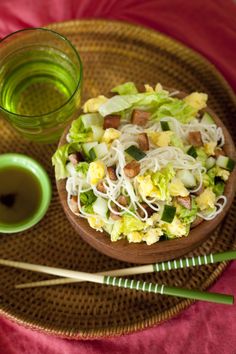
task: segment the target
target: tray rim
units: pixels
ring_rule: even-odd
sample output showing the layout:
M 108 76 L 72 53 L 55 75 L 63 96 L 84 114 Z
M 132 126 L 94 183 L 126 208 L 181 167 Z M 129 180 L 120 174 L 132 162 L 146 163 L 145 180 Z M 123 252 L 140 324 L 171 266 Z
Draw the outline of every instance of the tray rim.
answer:
M 52 329 L 48 326 L 36 325 L 33 320 L 24 321 L 23 316 L 16 316 L 6 309 L 0 307 L 0 315 L 4 318 L 9 319 L 17 324 L 21 325 L 28 329 L 40 331 L 40 333 L 52 335 L 64 339 L 91 340 L 95 339 L 116 338 L 122 335 L 136 333 L 161 324 L 166 321 L 176 317 L 184 310 L 188 308 L 197 301 L 192 300 L 182 299 L 170 310 L 175 314 L 169 315 L 169 309 L 162 313 L 161 320 L 158 319 L 158 315 L 154 315 L 149 318 L 150 319 L 138 321 L 134 324 L 122 326 L 120 325 L 113 328 L 107 328 L 99 330 L 89 329 L 91 330 L 80 330 L 76 332 L 70 331 Z M 88 19 L 80 19 L 56 22 L 48 24 L 43 27 L 59 31 L 57 27 L 64 25 L 65 27 L 70 26 L 81 24 L 89 25 L 92 22 L 105 25 L 108 23 L 122 26 L 128 29 L 138 29 L 142 32 L 148 34 L 152 37 L 156 38 L 158 37 L 172 43 L 195 56 L 199 60 L 208 68 L 227 90 L 228 94 L 236 106 L 236 95 L 232 87 L 212 62 L 211 62 L 203 55 L 191 48 L 187 45 L 159 31 L 140 24 L 135 24 L 119 20 L 108 20 L 96 18 L 97 19 L 92 18 Z M 230 263 L 229 261 L 225 262 L 221 262 L 202 284 L 201 289 L 205 290 L 214 284 Z M 235 241 L 234 243 L 234 249 L 236 246 Z M 62 30 L 66 32 L 66 28 Z

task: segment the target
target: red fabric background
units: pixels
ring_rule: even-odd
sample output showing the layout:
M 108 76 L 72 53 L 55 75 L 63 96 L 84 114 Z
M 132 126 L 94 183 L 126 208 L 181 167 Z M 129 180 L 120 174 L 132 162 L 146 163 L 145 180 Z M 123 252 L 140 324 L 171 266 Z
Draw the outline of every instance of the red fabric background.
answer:
M 179 40 L 203 54 L 215 64 L 236 91 L 236 3 L 232 0 L 174 0 L 170 1 L 162 0 L 49 0 L 0 0 L 0 38 L 13 31 L 24 28 L 41 26 L 53 22 L 84 18 L 95 18 L 118 19 L 148 26 L 167 34 Z M 4 318 L 0 318 L 0 354 L 67 354 L 128 353 L 142 354 L 146 353 L 181 354 L 187 352 L 191 354 L 236 354 L 236 306 L 217 305 L 198 302 L 175 318 L 151 329 L 117 338 L 89 341 L 70 341 L 57 338 L 26 329 Z M 213 287 L 211 291 L 236 294 L 236 262 L 233 262 Z

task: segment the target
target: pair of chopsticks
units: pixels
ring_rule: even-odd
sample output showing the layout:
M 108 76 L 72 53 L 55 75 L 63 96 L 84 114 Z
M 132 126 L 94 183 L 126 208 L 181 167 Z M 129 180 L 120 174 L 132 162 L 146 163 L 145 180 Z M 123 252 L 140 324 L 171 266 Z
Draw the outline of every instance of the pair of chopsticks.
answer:
M 33 271 L 63 277 L 62 279 L 55 279 L 16 285 L 15 288 L 26 288 L 44 286 L 73 283 L 83 281 L 87 281 L 114 286 L 149 292 L 158 293 L 165 295 L 176 296 L 190 299 L 206 301 L 225 304 L 232 305 L 234 301 L 234 297 L 230 295 L 206 292 L 175 287 L 171 287 L 161 284 L 156 284 L 128 279 L 121 278 L 119 276 L 141 274 L 153 272 L 157 272 L 189 267 L 199 266 L 208 264 L 236 259 L 236 251 L 228 251 L 222 253 L 199 256 L 158 263 L 154 264 L 115 270 L 94 274 L 46 266 L 0 259 L 0 265 Z

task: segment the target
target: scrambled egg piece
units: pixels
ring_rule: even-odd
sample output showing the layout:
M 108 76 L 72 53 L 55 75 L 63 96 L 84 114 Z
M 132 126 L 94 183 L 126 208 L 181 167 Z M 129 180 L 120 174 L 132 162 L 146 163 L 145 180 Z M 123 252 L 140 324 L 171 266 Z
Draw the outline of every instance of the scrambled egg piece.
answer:
M 206 107 L 206 103 L 208 98 L 208 95 L 204 93 L 194 92 L 184 98 L 183 100 L 187 103 L 197 111 L 198 111 Z
M 217 143 L 215 142 L 211 142 L 204 144 L 204 151 L 205 151 L 207 155 L 215 155 L 215 149 L 217 145 Z
M 171 137 L 173 134 L 173 132 L 171 131 L 165 131 L 161 132 L 148 132 L 148 135 L 153 143 L 159 147 L 164 147 L 169 145 L 171 141 Z
M 102 95 L 97 96 L 99 97 L 93 98 L 92 98 L 88 100 L 84 103 L 83 108 L 84 113 L 91 113 L 98 112 L 99 107 L 103 104 L 109 99 Z
M 146 84 L 144 85 L 146 93 L 147 92 L 159 92 L 164 91 L 162 85 L 159 83 L 157 83 L 155 87 L 155 89 L 153 89 L 153 87 L 148 84 Z
M 136 179 L 139 185 L 138 184 L 138 189 L 141 196 L 144 197 L 150 196 L 151 197 L 159 196 L 158 191 L 158 190 L 151 180 L 151 176 L 149 175 L 145 175 L 147 176 L 137 176 Z
M 152 226 L 157 223 L 160 219 L 160 217 L 159 213 L 153 213 L 152 216 L 149 217 L 146 221 L 146 226 Z
M 170 184 L 169 185 L 169 191 L 171 196 L 180 196 L 185 197 L 189 195 L 189 192 L 185 187 L 182 181 L 178 178 L 173 178 Z
M 131 242 L 136 243 L 140 243 L 143 239 L 143 235 L 142 233 L 137 231 L 132 231 L 134 232 L 130 232 L 127 236 L 128 241 L 131 243 Z
M 102 138 L 102 142 L 104 142 L 108 144 L 114 140 L 119 138 L 121 134 L 122 133 L 118 130 L 113 128 L 110 128 L 106 129 Z
M 163 88 L 161 84 L 159 83 L 157 83 L 155 87 L 155 92 L 158 92 L 163 91 Z
M 87 219 L 90 226 L 98 231 L 99 231 L 103 232 L 102 227 L 104 224 L 103 220 L 99 216 L 95 215 L 93 216 L 87 218 L 89 219 Z
M 172 222 L 173 223 L 163 223 L 165 224 L 161 227 L 165 230 L 166 230 L 167 234 L 171 237 L 171 236 L 176 237 L 181 237 L 186 235 L 187 233 L 187 229 L 185 225 L 175 216 Z
M 163 235 L 163 231 L 159 228 L 155 228 L 148 230 L 144 235 L 143 240 L 146 241 L 147 245 L 150 245 L 156 243 L 158 240 L 159 242 L 160 236 L 161 236 Z
M 211 208 L 212 210 L 215 206 L 216 199 L 216 195 L 213 192 L 211 188 L 207 188 L 197 197 L 196 198 L 196 202 L 201 211 L 204 210 Z
M 153 87 L 148 84 L 145 84 L 144 87 L 145 87 L 145 91 L 148 92 L 154 92 L 154 91 Z
M 88 172 L 91 185 L 96 185 L 105 175 L 106 170 L 105 166 L 103 162 L 99 160 L 96 161 L 92 162 L 91 162 L 89 166 Z
M 224 181 L 226 182 L 228 179 L 230 175 L 230 172 L 222 168 L 217 168 L 216 176 L 221 177 L 223 180 Z

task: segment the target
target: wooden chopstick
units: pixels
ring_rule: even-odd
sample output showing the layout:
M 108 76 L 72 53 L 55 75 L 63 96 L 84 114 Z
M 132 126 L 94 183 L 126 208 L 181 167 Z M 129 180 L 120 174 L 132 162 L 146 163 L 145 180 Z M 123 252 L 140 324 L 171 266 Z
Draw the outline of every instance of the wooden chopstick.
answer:
M 3 259 L 0 259 L 0 265 L 6 266 L 38 272 L 77 279 L 124 288 L 133 289 L 148 292 L 158 293 L 160 294 L 180 297 L 197 300 L 219 303 L 225 304 L 232 305 L 234 301 L 234 297 L 231 295 L 204 292 L 204 291 L 193 290 L 175 287 L 170 287 L 163 284 L 156 284 L 133 280 L 114 277 L 101 275 L 82 272 L 52 267 L 21 262 L 17 262 Z
M 200 256 L 191 257 L 187 258 L 182 258 L 175 260 L 153 264 L 141 266 L 112 270 L 96 273 L 95 274 L 101 275 L 120 276 L 124 276 L 156 272 L 167 271 L 183 268 L 192 267 L 210 264 L 219 262 L 232 260 L 236 259 L 236 250 L 231 250 L 233 251 L 228 251 L 219 253 Z M 17 288 L 27 288 L 34 287 L 49 286 L 66 284 L 75 283 L 83 281 L 83 280 L 68 278 L 61 278 L 57 279 L 53 279 L 33 282 L 21 284 L 17 285 Z

